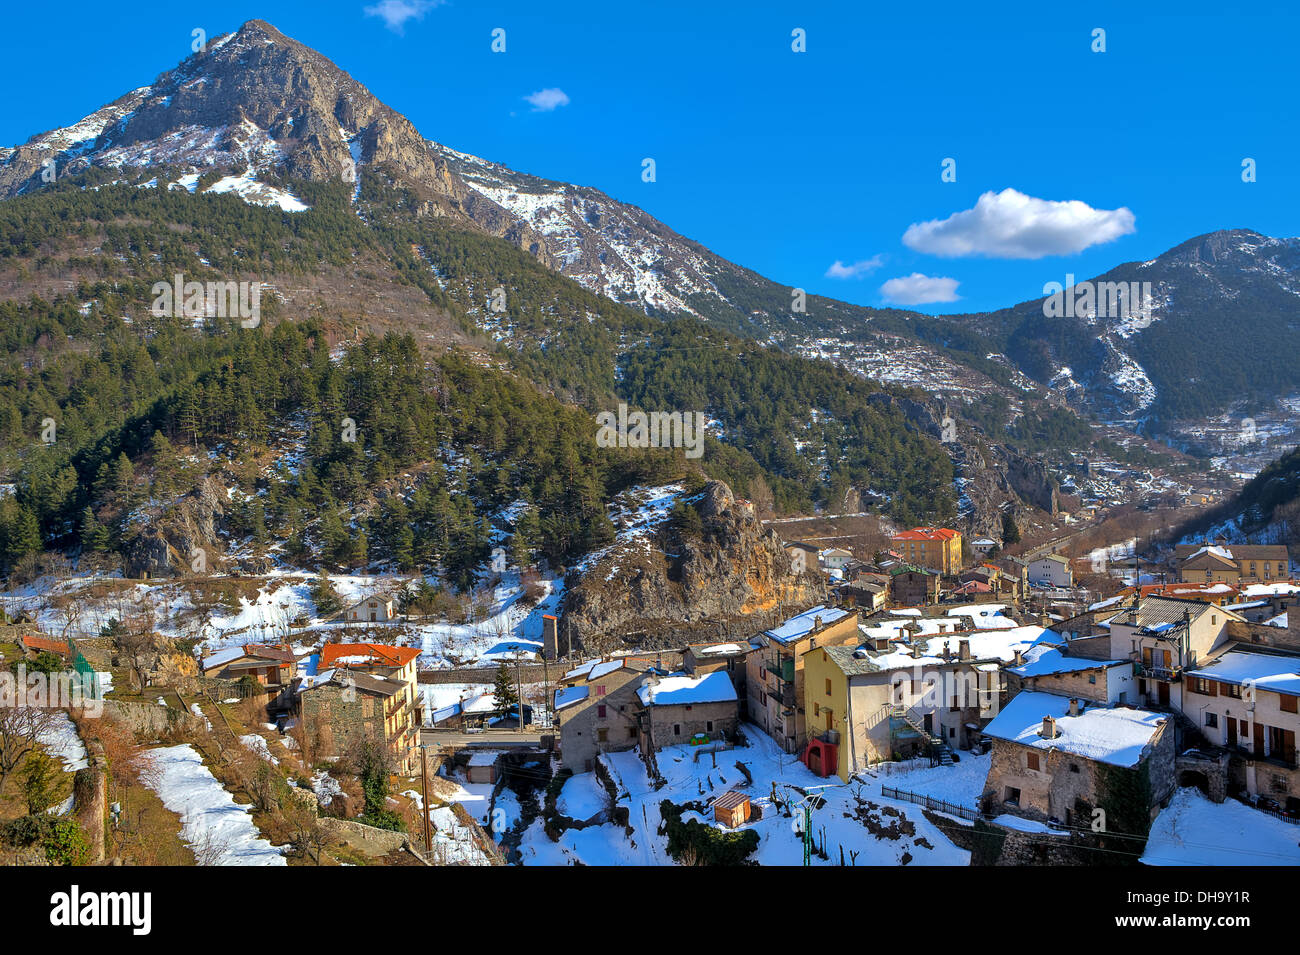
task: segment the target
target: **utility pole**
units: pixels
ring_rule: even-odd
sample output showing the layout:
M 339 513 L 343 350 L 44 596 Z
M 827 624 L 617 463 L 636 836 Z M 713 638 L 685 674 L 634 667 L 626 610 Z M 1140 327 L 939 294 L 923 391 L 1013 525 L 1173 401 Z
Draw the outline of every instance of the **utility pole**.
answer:
M 518 730 L 521 735 L 524 731 L 524 716 L 522 690 L 521 673 L 520 653 L 516 652 L 517 697 Z

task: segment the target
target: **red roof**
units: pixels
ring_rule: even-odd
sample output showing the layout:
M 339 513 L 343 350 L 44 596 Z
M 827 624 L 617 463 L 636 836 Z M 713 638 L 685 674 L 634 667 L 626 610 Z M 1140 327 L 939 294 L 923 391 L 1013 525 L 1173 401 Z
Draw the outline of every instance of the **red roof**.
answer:
M 47 637 L 39 635 L 24 635 L 22 639 L 25 647 L 35 652 L 48 651 L 67 657 L 71 651 L 67 640 Z
M 946 528 L 918 527 L 895 535 L 891 540 L 898 541 L 920 540 L 927 541 L 950 541 L 960 536 L 959 532 Z
M 397 647 L 385 644 L 367 643 L 343 644 L 325 644 L 321 652 L 319 666 L 324 667 L 331 665 L 341 658 L 368 657 L 370 663 L 375 665 L 401 667 L 407 664 L 420 655 L 420 649 L 411 647 Z

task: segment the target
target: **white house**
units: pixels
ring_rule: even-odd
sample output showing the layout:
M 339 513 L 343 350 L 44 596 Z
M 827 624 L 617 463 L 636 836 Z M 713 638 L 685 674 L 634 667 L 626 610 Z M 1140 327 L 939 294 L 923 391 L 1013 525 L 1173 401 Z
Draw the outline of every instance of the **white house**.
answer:
M 372 594 L 345 609 L 344 614 L 344 619 L 349 622 L 384 622 L 394 620 L 396 615 L 394 598 L 379 594 Z
M 831 548 L 820 552 L 820 561 L 827 570 L 843 570 L 846 565 L 855 558 L 850 551 L 840 548 Z
M 1059 555 L 1051 554 L 1032 560 L 1028 566 L 1028 578 L 1031 583 L 1043 583 L 1056 587 L 1072 587 L 1074 582 L 1069 560 Z

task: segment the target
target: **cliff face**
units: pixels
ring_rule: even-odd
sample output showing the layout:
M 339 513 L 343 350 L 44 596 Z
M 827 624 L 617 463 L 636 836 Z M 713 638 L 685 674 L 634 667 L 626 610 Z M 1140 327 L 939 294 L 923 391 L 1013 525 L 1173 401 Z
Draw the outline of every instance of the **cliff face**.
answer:
M 729 487 L 715 480 L 688 501 L 699 520 L 669 521 L 659 528 L 652 546 L 613 546 L 568 587 L 564 617 L 587 653 L 599 653 L 634 646 L 653 648 L 680 645 L 682 639 L 708 639 L 729 634 L 749 633 L 743 618 L 775 609 L 779 605 L 809 605 L 825 598 L 825 583 L 818 574 L 795 574 L 776 532 L 761 525 L 748 506 L 736 503 Z
M 147 523 L 126 548 L 126 572 L 129 577 L 173 577 L 195 572 L 201 573 L 218 569 L 224 550 L 217 536 L 218 523 L 224 514 L 223 502 L 226 498 L 221 485 L 211 478 L 203 478 L 192 491 L 158 513 L 149 515 Z M 195 565 L 201 554 L 201 565 Z

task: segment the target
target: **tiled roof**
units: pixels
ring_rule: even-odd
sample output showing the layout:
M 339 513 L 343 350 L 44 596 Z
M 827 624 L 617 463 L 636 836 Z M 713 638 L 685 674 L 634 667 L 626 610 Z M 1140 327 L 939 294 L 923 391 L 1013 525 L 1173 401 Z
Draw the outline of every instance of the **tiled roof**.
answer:
M 360 658 L 360 662 L 386 666 L 404 666 L 419 656 L 420 649 L 412 647 L 397 647 L 384 644 L 370 643 L 340 644 L 327 644 L 321 649 L 320 666 L 351 662 L 353 658 Z
M 945 528 L 919 527 L 898 533 L 891 539 L 895 541 L 950 541 L 960 536 L 958 531 Z

